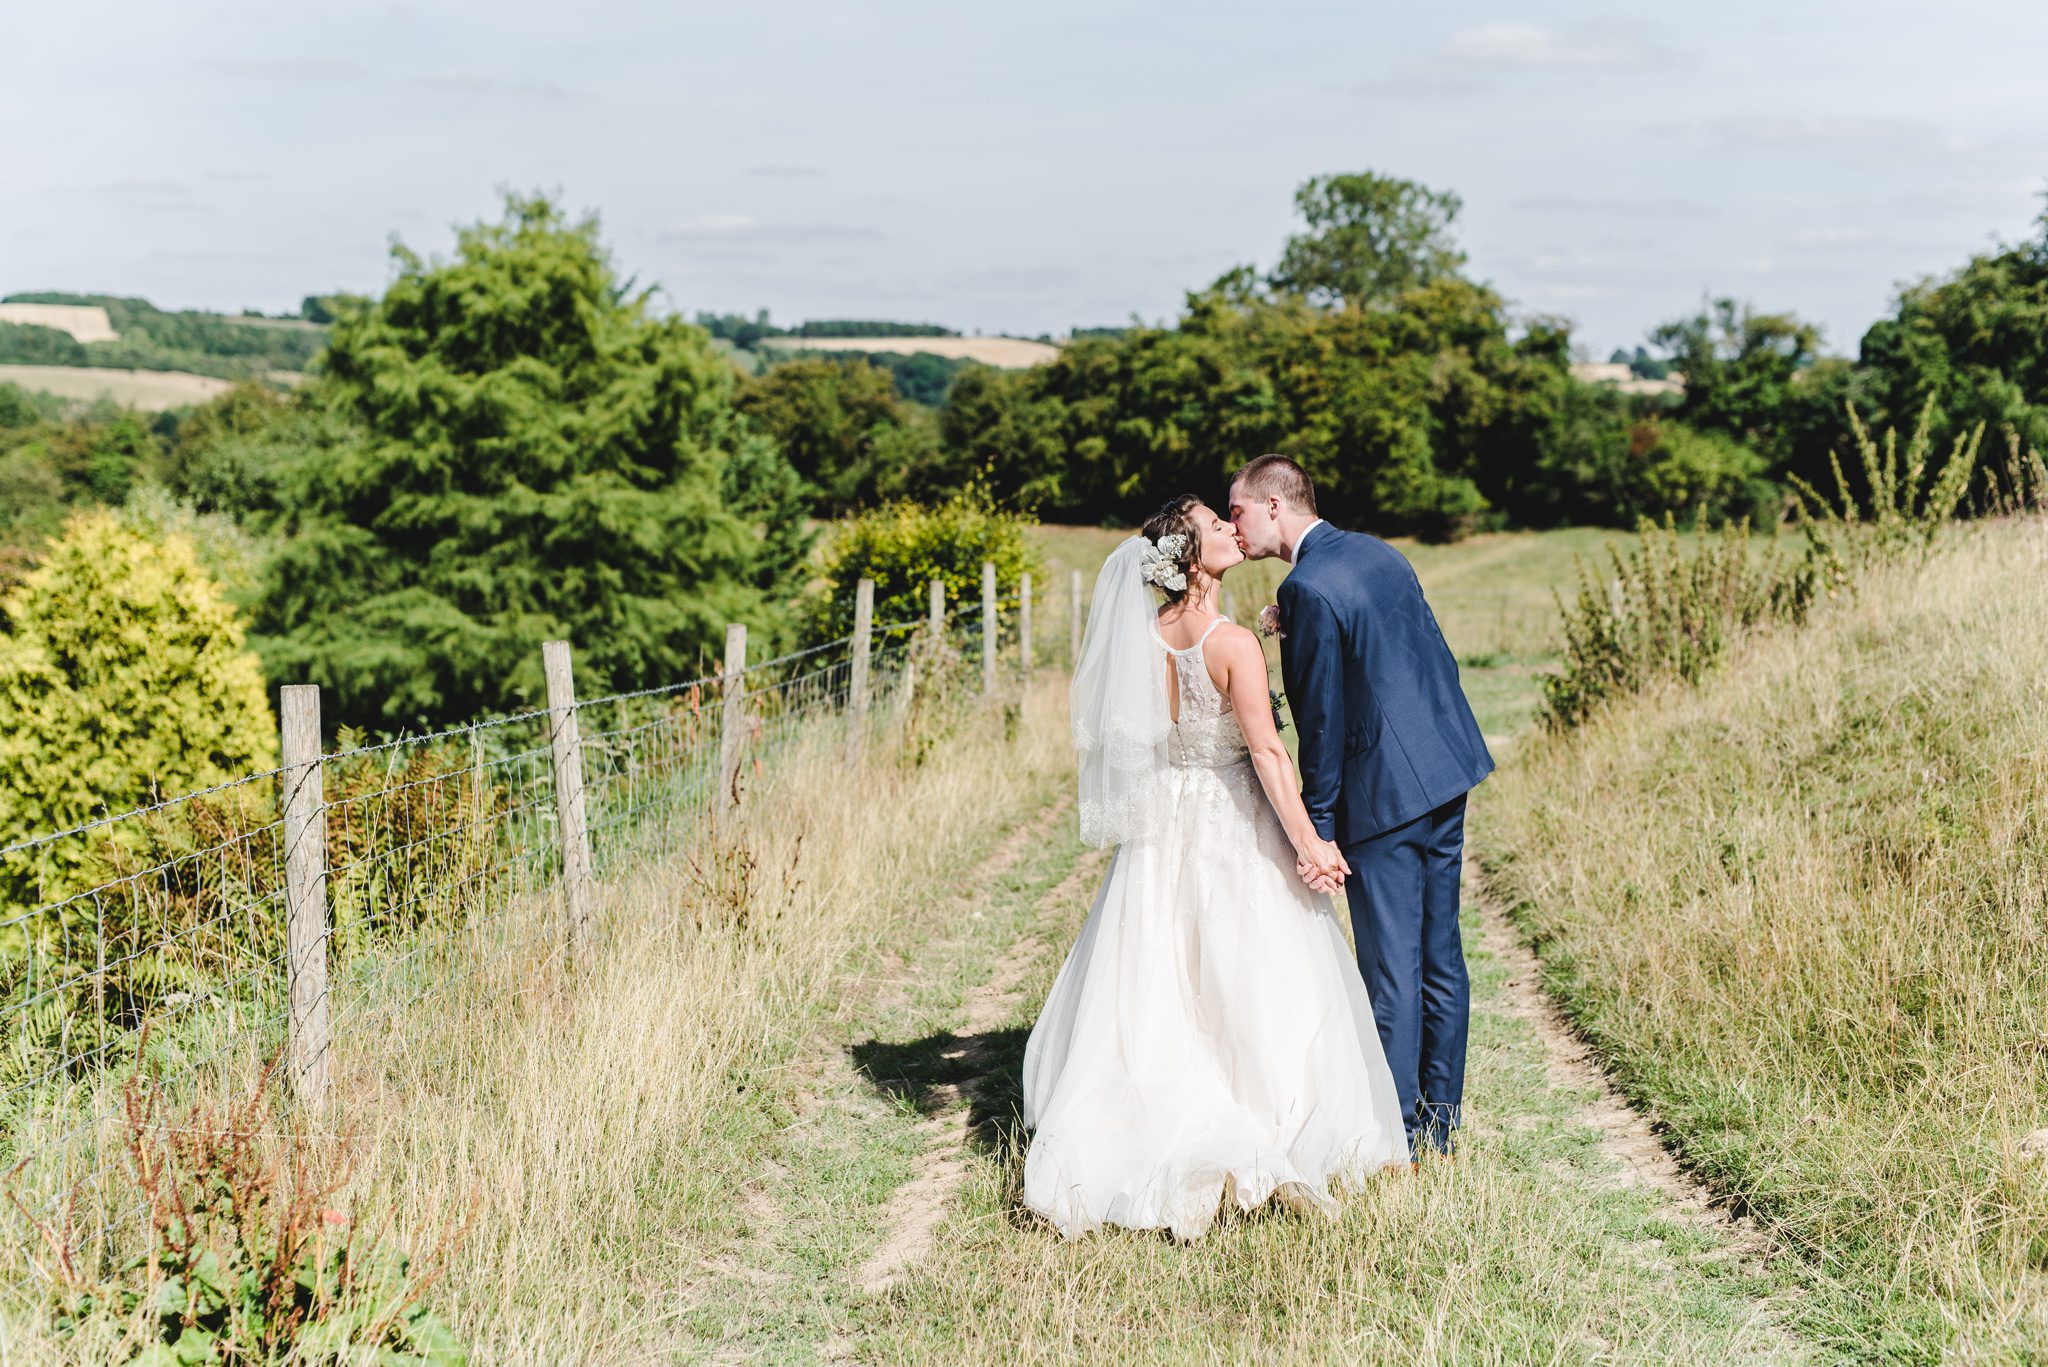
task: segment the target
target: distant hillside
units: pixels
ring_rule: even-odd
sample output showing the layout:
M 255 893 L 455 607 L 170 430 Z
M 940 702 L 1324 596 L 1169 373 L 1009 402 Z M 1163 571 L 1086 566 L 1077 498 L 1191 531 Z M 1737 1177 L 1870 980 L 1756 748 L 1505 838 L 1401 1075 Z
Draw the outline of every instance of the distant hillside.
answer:
M 46 328 L 64 332 L 80 343 L 106 342 L 120 340 L 105 307 L 43 303 L 11 302 L 0 304 L 0 324 Z
M 55 292 L 23 292 L 0 298 L 0 363 L 44 367 L 67 366 L 105 369 L 180 372 L 229 380 L 269 378 L 273 372 L 304 372 L 326 344 L 327 327 L 309 319 L 235 316 L 197 311 L 164 311 L 143 299 Z

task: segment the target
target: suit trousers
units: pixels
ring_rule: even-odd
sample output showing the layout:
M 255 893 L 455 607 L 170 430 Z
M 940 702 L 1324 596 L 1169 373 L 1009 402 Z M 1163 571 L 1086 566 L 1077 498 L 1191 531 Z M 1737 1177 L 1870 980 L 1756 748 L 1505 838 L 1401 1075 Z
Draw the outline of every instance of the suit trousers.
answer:
M 1361 975 L 1369 991 L 1381 1040 L 1407 1125 L 1411 1156 L 1424 1148 L 1449 1152 L 1452 1132 L 1460 1124 L 1469 1017 L 1469 984 L 1459 928 L 1459 903 L 1466 796 L 1462 794 L 1418 819 L 1342 849 L 1353 875 L 1345 882 Z

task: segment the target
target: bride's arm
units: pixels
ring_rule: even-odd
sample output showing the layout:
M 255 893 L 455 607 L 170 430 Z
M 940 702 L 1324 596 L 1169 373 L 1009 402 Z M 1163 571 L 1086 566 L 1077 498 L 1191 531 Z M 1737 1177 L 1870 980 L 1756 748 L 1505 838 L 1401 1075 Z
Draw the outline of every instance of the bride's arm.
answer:
M 1218 682 L 1230 699 L 1266 797 L 1278 817 L 1299 858 L 1321 869 L 1341 867 L 1344 861 L 1336 846 L 1318 835 L 1302 801 L 1292 761 L 1279 736 L 1273 717 L 1266 660 L 1256 637 L 1245 629 L 1228 623 L 1216 630 L 1205 650 L 1208 660 L 1225 674 Z

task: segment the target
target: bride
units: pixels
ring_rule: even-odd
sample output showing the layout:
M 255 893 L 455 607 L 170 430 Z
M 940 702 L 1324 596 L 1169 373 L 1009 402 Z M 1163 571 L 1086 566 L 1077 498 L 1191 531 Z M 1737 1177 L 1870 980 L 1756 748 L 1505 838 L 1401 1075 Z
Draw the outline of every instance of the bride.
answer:
M 1104 563 L 1072 686 L 1072 717 L 1080 771 L 1080 822 L 1083 841 L 1119 848 L 1029 1040 L 1024 1069 L 1024 1122 L 1034 1131 L 1025 1164 L 1024 1202 L 1072 1239 L 1105 1223 L 1201 1237 L 1226 1201 L 1249 1211 L 1269 1200 L 1333 1212 L 1332 1183 L 1354 1184 L 1409 1157 L 1396 1094 L 1364 984 L 1327 899 L 1299 881 L 1295 863 L 1329 869 L 1341 860 L 1311 827 L 1271 710 L 1264 655 L 1256 638 L 1216 612 L 1219 577 L 1244 558 L 1228 522 L 1187 494 L 1170 502 Z

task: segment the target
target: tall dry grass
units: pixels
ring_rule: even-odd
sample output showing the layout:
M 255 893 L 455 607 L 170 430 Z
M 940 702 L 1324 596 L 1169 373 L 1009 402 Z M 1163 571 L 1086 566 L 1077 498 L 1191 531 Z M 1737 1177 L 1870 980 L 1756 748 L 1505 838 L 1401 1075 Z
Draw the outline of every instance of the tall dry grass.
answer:
M 753 778 L 740 818 L 723 837 L 607 885 L 593 961 L 571 972 L 559 952 L 558 907 L 535 901 L 522 947 L 471 967 L 459 990 L 343 1004 L 333 1061 L 337 1100 L 322 1129 L 342 1136 L 351 1178 L 336 1202 L 387 1226 L 398 1243 L 424 1250 L 465 1224 L 432 1295 L 481 1363 L 659 1360 L 686 1348 L 680 1293 L 735 1226 L 737 1192 L 801 1087 L 800 1048 L 837 1011 L 855 1009 L 881 945 L 912 946 L 960 911 L 952 891 L 972 885 L 975 864 L 1024 813 L 1041 806 L 1068 765 L 1061 683 L 1050 678 L 1024 691 L 1019 711 L 966 702 L 933 745 L 929 712 L 913 747 L 893 731 L 853 766 L 834 727 L 820 728 L 816 744 L 779 751 L 776 766 Z M 0 1357 L 74 1360 L 81 1345 L 51 1339 L 48 1323 L 18 1317 L 0 1325 Z M 287 1143 L 296 1118 L 281 1116 L 273 1142 Z
M 1596 727 L 1538 738 L 1492 783 L 1479 836 L 1496 886 L 1514 896 L 1566 1002 L 1628 1088 L 1655 1111 L 1688 1161 L 1802 1250 L 1813 1273 L 1805 1328 L 1836 1349 L 1866 1360 L 2039 1361 L 2048 1349 L 2048 789 L 2048 523 L 2035 516 L 1959 530 L 1930 560 L 1870 569 L 1856 596 L 1821 607 L 1807 627 L 1752 637 L 1696 689 L 1673 685 L 1615 705 Z

